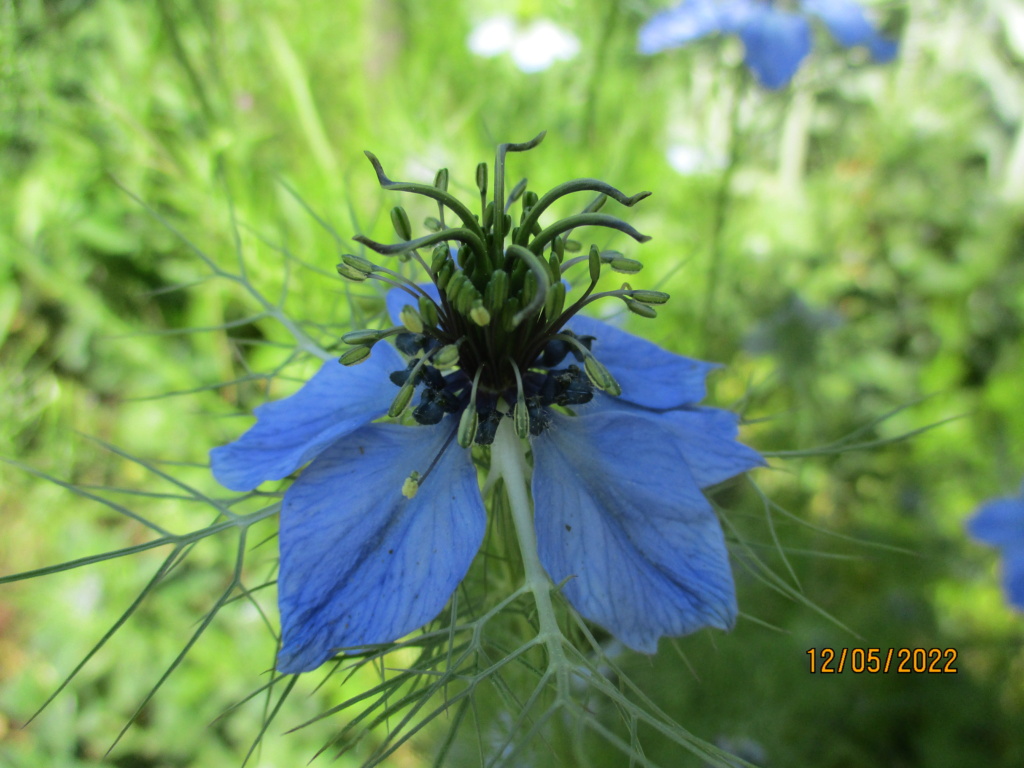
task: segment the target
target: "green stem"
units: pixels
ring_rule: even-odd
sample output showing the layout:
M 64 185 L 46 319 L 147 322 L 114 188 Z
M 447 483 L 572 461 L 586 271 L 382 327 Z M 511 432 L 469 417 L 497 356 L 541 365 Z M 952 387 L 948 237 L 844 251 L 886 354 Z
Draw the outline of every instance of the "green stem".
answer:
M 549 669 L 554 668 L 560 692 L 568 692 L 568 664 L 562 645 L 563 635 L 557 622 L 551 597 L 552 584 L 540 562 L 534 526 L 533 511 L 527 487 L 527 470 L 524 450 L 520 440 L 515 433 L 512 419 L 503 419 L 498 427 L 491 451 L 492 470 L 504 480 L 525 572 L 525 586 L 534 596 L 539 622 L 537 641 L 543 643 L 548 650 L 549 660 Z
M 727 165 L 722 173 L 714 202 L 712 226 L 710 236 L 709 257 L 707 281 L 702 312 L 703 349 L 706 356 L 709 351 L 714 330 L 717 295 L 723 263 L 725 258 L 724 232 L 731 205 L 732 180 L 739 162 L 741 123 L 740 124 L 741 105 L 745 92 L 745 87 L 748 76 L 744 67 L 735 67 L 733 99 L 730 109 Z
M 778 176 L 781 193 L 788 197 L 802 195 L 802 184 L 807 160 L 810 126 L 813 117 L 815 94 L 807 87 L 794 90 L 785 115 L 779 151 L 779 159 Z
M 1024 200 L 1024 122 L 1020 122 L 1006 165 L 1006 170 L 1003 181 L 1002 192 L 1004 198 L 1011 202 L 1019 202 Z

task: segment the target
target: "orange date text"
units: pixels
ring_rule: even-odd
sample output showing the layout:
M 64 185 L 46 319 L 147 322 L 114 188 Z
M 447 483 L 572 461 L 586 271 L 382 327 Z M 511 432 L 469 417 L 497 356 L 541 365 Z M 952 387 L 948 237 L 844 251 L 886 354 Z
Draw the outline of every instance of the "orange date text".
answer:
M 825 647 L 807 649 L 810 674 L 834 674 L 848 672 L 856 674 L 884 674 L 888 673 L 907 674 L 956 674 L 957 649 L 951 648 L 940 649 L 936 648 L 836 648 Z

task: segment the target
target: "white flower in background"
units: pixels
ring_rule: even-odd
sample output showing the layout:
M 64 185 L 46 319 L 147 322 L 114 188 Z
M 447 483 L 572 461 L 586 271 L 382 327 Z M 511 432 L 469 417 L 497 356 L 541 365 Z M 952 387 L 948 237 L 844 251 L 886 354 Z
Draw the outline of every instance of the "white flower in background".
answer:
M 548 68 L 557 60 L 570 60 L 579 52 L 580 44 L 577 38 L 548 19 L 539 19 L 522 28 L 509 16 L 497 16 L 485 20 L 476 25 L 468 38 L 467 45 L 473 53 L 486 57 L 493 57 L 503 53 L 509 53 L 517 67 L 523 72 L 530 73 L 542 71 Z
M 516 37 L 516 29 L 515 24 L 511 18 L 506 16 L 497 16 L 485 20 L 477 24 L 471 32 L 467 42 L 469 49 L 475 54 L 486 57 L 493 57 L 511 49 Z
M 672 168 L 682 175 L 690 175 L 714 172 L 724 169 L 726 162 L 725 157 L 715 152 L 694 144 L 684 143 L 677 143 L 668 147 L 666 154 L 667 161 Z

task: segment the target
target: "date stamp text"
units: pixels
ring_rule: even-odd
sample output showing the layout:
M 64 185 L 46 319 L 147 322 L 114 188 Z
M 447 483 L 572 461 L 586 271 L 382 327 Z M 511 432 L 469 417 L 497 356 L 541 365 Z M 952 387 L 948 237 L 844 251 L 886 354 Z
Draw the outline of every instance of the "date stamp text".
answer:
M 836 648 L 825 647 L 807 649 L 809 659 L 809 673 L 814 674 L 832 674 L 850 672 L 857 674 L 884 674 L 888 673 L 909 674 L 956 674 L 957 649 L 953 648 L 940 649 L 936 648 Z

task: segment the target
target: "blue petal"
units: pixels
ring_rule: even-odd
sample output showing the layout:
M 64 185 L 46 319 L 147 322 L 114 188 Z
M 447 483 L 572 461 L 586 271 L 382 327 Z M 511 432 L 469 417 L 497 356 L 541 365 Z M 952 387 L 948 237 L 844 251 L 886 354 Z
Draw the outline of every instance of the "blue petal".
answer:
M 997 499 L 982 505 L 978 512 L 967 524 L 968 531 L 977 540 L 999 547 L 1003 555 L 1003 575 L 1004 585 L 1010 602 L 1024 610 L 1024 492 L 1021 496 Z
M 1004 554 L 1005 558 L 1002 564 L 1002 582 L 1007 591 L 1007 596 L 1013 604 L 1024 611 L 1024 545 L 1018 545 L 1014 547 L 1008 547 Z
M 263 481 L 281 479 L 296 470 L 341 437 L 384 414 L 398 391 L 387 379 L 388 373 L 406 367 L 398 353 L 386 343 L 378 343 L 367 361 L 348 368 L 333 360 L 326 361 L 314 377 L 292 396 L 259 406 L 254 412 L 258 422 L 236 441 L 210 451 L 213 474 L 220 483 L 231 490 L 242 491 L 253 489 Z
M 878 34 L 869 21 L 859 4 L 850 0 L 803 0 L 802 5 L 804 11 L 821 19 L 832 35 L 842 46 L 849 47 L 861 45 L 867 47 L 875 61 L 884 63 L 892 60 L 898 52 L 898 44 Z
M 463 578 L 482 542 L 486 519 L 475 470 L 467 451 L 448 441 L 455 423 L 450 420 L 435 428 L 369 424 L 323 452 L 286 492 L 281 513 L 279 596 L 283 640 L 276 667 L 285 674 L 307 671 L 319 666 L 338 649 L 394 641 L 436 617 Z M 424 473 L 441 450 L 445 451 L 412 500 L 401 495 L 403 481 L 414 470 Z
M 671 431 L 675 448 L 681 453 L 698 488 L 707 488 L 755 468 L 768 465 L 758 452 L 737 441 L 739 420 L 735 413 L 722 409 L 709 407 L 690 407 L 658 413 L 656 417 L 664 429 Z M 600 412 L 614 411 L 646 415 L 650 413 L 602 393 L 596 393 L 594 400 L 585 405 L 576 407 L 577 412 L 583 418 Z
M 418 310 L 418 295 L 414 296 L 404 289 L 395 288 L 388 291 L 385 299 L 388 312 L 393 323 L 401 326 L 400 312 L 406 305 L 410 305 Z M 436 285 L 432 283 L 418 284 L 419 288 L 425 291 L 436 304 L 440 302 L 439 293 Z
M 733 33 L 738 32 L 740 26 L 752 18 L 757 17 L 764 13 L 763 0 L 725 0 L 719 4 L 719 16 L 723 32 Z
M 611 409 L 574 417 L 553 414 L 552 427 L 532 441 L 535 458 L 533 493 L 540 560 L 555 583 L 565 582 L 564 594 L 581 615 L 603 626 L 630 648 L 653 654 L 660 637 L 687 634 L 705 626 L 731 629 L 737 610 L 735 592 L 722 530 L 713 510 L 692 477 L 672 431 L 663 426 L 662 415 Z
M 1003 576 L 1004 586 L 1010 603 L 1024 611 L 1024 543 L 1019 543 L 1015 545 L 1007 547 L 1004 551 Z
M 968 531 L 975 539 L 995 546 L 1024 545 L 1024 496 L 998 499 L 985 503 L 968 523 Z
M 771 89 L 777 89 L 789 83 L 811 48 L 811 29 L 806 19 L 790 12 L 776 10 L 766 5 L 760 12 L 751 17 L 737 29 L 746 49 L 745 61 L 762 85 Z
M 732 412 L 717 408 L 700 407 L 663 412 L 660 416 L 672 430 L 676 440 L 676 446 L 683 455 L 693 477 L 699 487 L 708 488 L 766 463 L 757 451 L 737 441 L 738 429 L 738 417 Z
M 638 51 L 643 54 L 653 54 L 671 48 L 682 46 L 704 36 L 721 30 L 720 4 L 713 0 L 685 0 L 679 6 L 655 14 L 639 31 Z
M 646 340 L 594 319 L 576 315 L 567 323 L 567 327 L 578 335 L 595 336 L 591 349 L 596 357 L 616 379 L 622 388 L 620 399 L 648 408 L 661 409 L 674 408 L 702 400 L 706 393 L 705 380 L 708 373 L 718 365 L 676 355 Z

